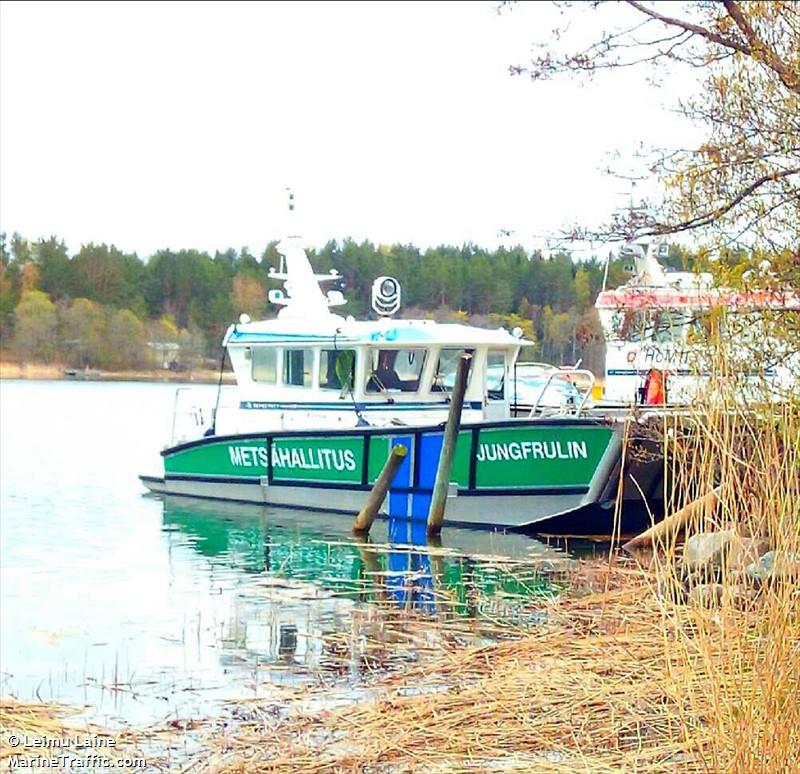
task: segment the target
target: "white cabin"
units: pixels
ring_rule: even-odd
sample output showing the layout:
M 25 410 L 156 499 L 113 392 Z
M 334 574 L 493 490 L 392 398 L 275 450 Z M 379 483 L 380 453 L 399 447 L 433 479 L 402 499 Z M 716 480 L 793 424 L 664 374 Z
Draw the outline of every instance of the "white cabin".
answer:
M 386 316 L 363 322 L 334 313 L 331 308 L 346 303 L 338 290 L 323 291 L 323 283 L 340 279 L 338 273 L 314 274 L 300 240 L 291 236 L 276 247 L 283 257 L 280 271 L 271 270 L 270 277 L 283 280 L 285 291 L 271 290 L 270 300 L 281 307 L 277 319 L 252 322 L 243 314 L 241 322 L 228 327 L 224 340 L 236 378 L 236 387 L 223 388 L 214 407 L 176 407 L 176 418 L 181 414 L 193 418 L 189 423 L 175 423 L 173 442 L 205 434 L 227 435 L 280 430 L 321 430 L 368 426 L 437 424 L 446 420 L 459 357 L 464 353 L 471 355 L 462 422 L 510 419 L 512 397 L 509 386 L 520 347 L 530 343 L 502 329 L 491 330 L 458 324 L 443 324 L 428 320 L 398 320 Z M 373 306 L 378 310 L 396 309 L 399 303 L 376 303 L 373 297 Z M 375 286 L 380 285 L 400 294 L 395 280 Z
M 437 423 L 446 419 L 458 358 L 464 351 L 472 354 L 469 378 L 465 395 L 463 421 L 510 418 L 510 408 L 505 386 L 521 345 L 525 343 L 504 330 L 485 330 L 464 325 L 440 324 L 432 321 L 384 319 L 358 322 L 331 315 L 329 320 L 309 320 L 305 325 L 294 319 L 238 324 L 229 328 L 225 340 L 236 377 L 238 405 L 218 414 L 216 431 L 221 434 L 277 429 L 344 428 L 365 424 L 379 426 L 389 424 L 425 425 Z M 492 379 L 493 390 L 487 388 L 487 370 L 491 367 L 493 375 L 502 370 L 503 380 Z

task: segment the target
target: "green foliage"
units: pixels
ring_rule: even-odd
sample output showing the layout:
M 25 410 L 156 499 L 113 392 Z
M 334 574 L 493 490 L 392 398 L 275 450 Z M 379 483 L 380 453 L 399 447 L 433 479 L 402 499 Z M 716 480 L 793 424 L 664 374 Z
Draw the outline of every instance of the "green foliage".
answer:
M 13 261 L 21 265 L 32 259 L 31 249 L 29 243 L 19 233 L 15 232 L 12 236 L 11 241 L 11 257 Z
M 116 308 L 139 306 L 143 304 L 142 288 L 145 276 L 145 266 L 135 254 L 124 254 L 114 246 L 89 244 L 83 245 L 72 261 L 73 293 Z
M 13 315 L 16 302 L 16 295 L 14 291 L 14 283 L 9 266 L 4 261 L 0 265 L 0 341 L 5 343 L 10 333 L 13 329 Z
M 61 316 L 61 337 L 62 349 L 66 355 L 68 364 L 77 367 L 97 367 L 105 360 L 106 340 L 106 316 L 102 307 L 96 303 L 86 298 L 76 298 Z
M 24 292 L 20 301 L 15 310 L 14 347 L 19 357 L 25 359 L 42 360 L 46 362 L 52 361 L 56 354 L 57 316 L 56 308 L 47 294 L 39 290 L 29 290 Z
M 138 368 L 145 364 L 147 357 L 147 348 L 145 327 L 141 320 L 130 310 L 123 309 L 114 312 L 108 322 L 106 333 L 107 349 L 105 364 L 108 368 L 119 370 L 127 368 Z
M 15 233 L 9 241 L 0 233 L 0 330 L 4 344 L 30 341 L 24 356 L 37 359 L 59 358 L 72 365 L 117 368 L 168 364 L 174 359 L 186 366 L 208 357 L 218 358 L 218 345 L 226 328 L 244 311 L 254 319 L 273 316 L 277 310 L 265 301 L 268 289 L 280 286 L 267 278 L 268 268 L 281 265 L 275 242 L 269 242 L 259 261 L 246 247 L 215 252 L 214 256 L 195 250 L 159 250 L 146 261 L 108 245 L 87 243 L 71 258 L 63 242 L 55 237 L 31 243 Z M 440 245 L 422 252 L 415 245 L 380 245 L 348 239 L 341 243 L 333 241 L 308 254 L 317 272 L 338 268 L 347 283 L 345 315 L 370 316 L 371 283 L 379 275 L 396 276 L 402 285 L 401 315 L 523 329 L 526 338 L 535 342 L 535 352 L 525 356 L 565 363 L 583 357 L 586 363 L 602 364 L 602 342 L 593 304 L 607 271 L 606 286 L 617 287 L 629 278 L 624 261 L 594 259 L 577 263 L 563 251 L 547 259 L 518 247 L 490 251 L 471 244 L 456 246 Z M 692 253 L 674 244 L 665 263 L 672 268 L 702 270 L 709 264 L 707 251 Z M 760 256 L 730 251 L 721 257 L 734 278 Z M 181 344 L 180 352 L 150 347 L 146 343 Z M 54 299 L 61 312 L 54 325 Z
M 72 297 L 76 295 L 73 279 L 74 267 L 70 265 L 70 260 L 66 245 L 55 237 L 51 237 L 47 240 L 42 239 L 36 242 L 32 249 L 33 260 L 38 269 L 39 275 L 39 287 L 53 299 L 59 299 Z

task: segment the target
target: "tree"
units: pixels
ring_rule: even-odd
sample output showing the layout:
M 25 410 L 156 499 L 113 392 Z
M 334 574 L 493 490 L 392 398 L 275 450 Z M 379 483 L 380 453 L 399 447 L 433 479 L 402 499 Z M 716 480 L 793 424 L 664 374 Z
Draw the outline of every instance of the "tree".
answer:
M 10 274 L 8 266 L 5 262 L 0 262 L 0 340 L 5 343 L 8 338 L 13 326 L 13 313 L 16 301 L 13 284 Z
M 590 276 L 589 272 L 585 269 L 581 268 L 576 271 L 574 279 L 574 291 L 577 308 L 582 311 L 587 308 L 593 303 L 594 297 L 592 290 Z
M 566 21 L 548 42 L 539 44 L 542 51 L 529 65 L 511 67 L 513 73 L 528 73 L 535 80 L 568 73 L 590 76 L 598 72 L 647 64 L 669 64 L 668 77 L 673 77 L 683 67 L 702 74 L 702 92 L 680 104 L 678 109 L 689 119 L 708 128 L 706 140 L 697 148 L 660 153 L 651 159 L 651 170 L 665 183 L 666 197 L 661 206 L 616 217 L 606 233 L 622 237 L 701 230 L 721 244 L 744 239 L 770 247 L 775 251 L 789 250 L 797 271 L 800 252 L 796 223 L 800 222 L 800 4 L 793 2 L 717 2 L 664 4 L 625 0 L 626 20 L 594 38 L 592 45 L 570 45 L 582 33 L 579 21 L 587 21 L 600 30 L 598 15 L 615 13 L 620 4 L 599 1 L 590 3 L 561 3 Z
M 262 319 L 265 315 L 266 301 L 267 295 L 263 282 L 248 274 L 239 273 L 233 278 L 230 298 L 232 307 L 237 314 L 245 313 L 254 319 Z
M 145 297 L 151 315 L 169 314 L 173 316 L 181 327 L 186 327 L 191 318 L 203 328 L 210 326 L 213 321 L 208 311 L 215 308 L 220 296 L 228 297 L 230 286 L 221 263 L 215 263 L 207 254 L 194 250 L 182 250 L 177 252 L 162 250 L 155 253 L 147 263 Z
M 574 354 L 574 350 L 576 321 L 574 313 L 564 312 L 554 312 L 550 306 L 545 306 L 542 312 L 541 323 L 542 336 L 541 334 L 542 354 L 547 361 L 561 364 L 571 359 Z
M 72 296 L 74 292 L 71 273 L 72 270 L 66 244 L 52 235 L 48 240 L 42 239 L 36 242 L 33 247 L 33 253 L 39 276 L 39 287 L 53 299 L 59 299 Z
M 106 353 L 106 317 L 101 306 L 86 298 L 79 298 L 74 300 L 62 315 L 62 330 L 63 344 L 69 355 L 70 364 L 80 367 L 97 366 L 104 361 Z
M 30 291 L 38 289 L 40 276 L 39 270 L 35 263 L 31 260 L 26 260 L 21 269 L 19 277 L 20 293 L 22 295 Z
M 137 368 L 145 363 L 147 358 L 147 348 L 145 328 L 142 322 L 131 310 L 123 309 L 113 313 L 108 323 L 106 334 L 108 349 L 106 364 L 113 369 Z
M 21 266 L 22 265 L 33 258 L 29 242 L 18 233 L 14 232 L 11 239 L 11 260 Z
M 52 361 L 57 351 L 57 315 L 55 306 L 47 294 L 38 290 L 26 290 L 15 310 L 14 346 L 20 358 L 25 359 Z
M 201 330 L 195 326 L 190 326 L 189 328 L 181 330 L 179 334 L 178 341 L 180 348 L 180 362 L 182 366 L 192 369 L 201 364 L 202 359 L 206 346 L 205 338 Z
M 114 245 L 108 246 L 104 244 L 96 245 L 90 243 L 82 246 L 72 262 L 74 293 L 106 305 L 122 308 L 132 306 L 141 306 L 143 301 L 141 288 L 144 280 L 145 269 L 144 265 L 135 254 L 126 254 L 117 249 Z
M 7 236 L 4 231 L 0 231 L 0 265 L 7 267 L 10 262 L 11 258 L 7 241 Z

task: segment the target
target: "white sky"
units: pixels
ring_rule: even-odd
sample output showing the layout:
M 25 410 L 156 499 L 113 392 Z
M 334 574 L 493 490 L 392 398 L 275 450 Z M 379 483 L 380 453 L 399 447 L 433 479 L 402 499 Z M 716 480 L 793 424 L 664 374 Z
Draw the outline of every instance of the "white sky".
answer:
M 494 3 L 6 3 L 0 9 L 0 229 L 33 237 L 58 235 L 75 251 L 82 242 L 108 242 L 145 256 L 162 247 L 214 250 L 246 245 L 257 254 L 284 230 L 284 187 L 293 186 L 307 239 L 315 245 L 349 236 L 378 243 L 409 242 L 422 246 L 471 242 L 494 248 L 500 228 L 515 230 L 510 241 L 530 248 L 542 244 L 536 237 L 574 222 L 594 225 L 626 201 L 626 185 L 603 174 L 611 151 L 630 150 L 643 139 L 658 146 L 687 141 L 687 128 L 661 107 L 673 98 L 662 90 L 647 90 L 642 73 L 618 73 L 583 86 L 568 79 L 542 84 L 508 74 L 508 65 L 528 61 L 531 41 L 547 36 L 556 12 L 546 3 L 521 5 L 497 15 Z

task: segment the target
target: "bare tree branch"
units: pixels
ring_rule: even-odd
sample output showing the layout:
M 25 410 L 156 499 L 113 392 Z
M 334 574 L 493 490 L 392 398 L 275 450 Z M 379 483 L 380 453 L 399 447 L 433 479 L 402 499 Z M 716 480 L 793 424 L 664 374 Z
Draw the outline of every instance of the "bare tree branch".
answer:
M 733 49 L 749 56 L 753 55 L 750 49 L 745 43 L 723 36 L 706 28 L 687 21 L 663 15 L 635 0 L 626 0 L 627 3 L 639 11 L 670 26 L 676 26 L 700 36 L 723 47 Z
M 738 2 L 731 0 L 723 0 L 723 4 L 730 15 L 744 35 L 749 44 L 750 55 L 762 62 L 776 73 L 787 88 L 800 94 L 800 74 L 791 72 L 767 45 L 763 43 L 749 22 L 743 14 Z
M 681 232 L 707 226 L 727 213 L 760 188 L 767 183 L 790 177 L 800 173 L 800 167 L 779 171 L 762 176 L 746 187 L 724 205 L 704 214 L 680 223 L 658 226 L 651 232 L 655 235 Z

